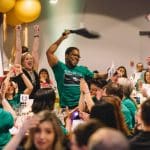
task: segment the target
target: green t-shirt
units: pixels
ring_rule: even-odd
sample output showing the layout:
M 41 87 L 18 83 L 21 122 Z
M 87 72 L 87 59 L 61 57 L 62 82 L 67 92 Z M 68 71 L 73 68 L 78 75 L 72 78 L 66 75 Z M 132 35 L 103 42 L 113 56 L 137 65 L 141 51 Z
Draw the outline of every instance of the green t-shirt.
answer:
M 9 104 L 13 107 L 11 108 L 18 108 L 20 105 L 20 93 L 17 93 L 13 98 L 12 100 L 8 100 Z
M 122 101 L 121 102 L 121 111 L 124 117 L 125 122 L 129 130 L 132 130 L 133 129 L 132 120 L 132 116 L 128 108 L 124 105 Z
M 63 107 L 69 106 L 70 107 L 78 105 L 80 94 L 80 78 L 92 78 L 94 75 L 94 73 L 90 71 L 87 67 L 81 66 L 76 66 L 73 68 L 69 68 L 63 63 L 59 61 L 56 65 L 52 68 L 54 73 L 57 84 L 60 100 L 60 106 Z
M 135 124 L 135 115 L 137 111 L 137 108 L 135 104 L 131 99 L 127 98 L 126 98 L 122 100 L 122 103 L 127 107 L 131 114 L 132 120 L 132 125 L 134 128 Z
M 9 129 L 13 127 L 14 123 L 14 120 L 12 115 L 8 112 L 0 108 L 0 150 L 8 143 L 11 138 L 11 133 L 10 135 Z

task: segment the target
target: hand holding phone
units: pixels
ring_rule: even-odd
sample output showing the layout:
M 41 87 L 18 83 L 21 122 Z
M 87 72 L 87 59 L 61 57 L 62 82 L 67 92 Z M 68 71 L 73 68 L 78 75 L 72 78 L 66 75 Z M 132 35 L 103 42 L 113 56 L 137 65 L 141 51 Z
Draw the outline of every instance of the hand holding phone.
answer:
M 72 112 L 71 116 L 71 120 L 76 120 L 80 119 L 79 115 L 79 111 L 77 110 L 73 112 Z

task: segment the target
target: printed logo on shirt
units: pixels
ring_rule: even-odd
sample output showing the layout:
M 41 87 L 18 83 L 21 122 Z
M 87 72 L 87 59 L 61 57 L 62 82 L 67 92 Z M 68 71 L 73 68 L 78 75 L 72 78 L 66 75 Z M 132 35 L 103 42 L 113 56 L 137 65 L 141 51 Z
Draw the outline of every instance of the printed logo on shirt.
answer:
M 75 72 L 65 71 L 64 78 L 64 83 L 67 87 L 68 86 L 70 85 L 79 86 L 80 82 L 80 78 L 82 78 L 82 75 Z

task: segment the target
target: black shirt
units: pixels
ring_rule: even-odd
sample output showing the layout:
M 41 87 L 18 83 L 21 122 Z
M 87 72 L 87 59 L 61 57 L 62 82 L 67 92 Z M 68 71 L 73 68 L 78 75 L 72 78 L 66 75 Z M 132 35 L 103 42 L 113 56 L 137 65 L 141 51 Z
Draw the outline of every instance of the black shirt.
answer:
M 148 132 L 142 132 L 137 135 L 132 139 L 130 140 L 130 144 L 131 150 L 150 150 L 150 131 Z

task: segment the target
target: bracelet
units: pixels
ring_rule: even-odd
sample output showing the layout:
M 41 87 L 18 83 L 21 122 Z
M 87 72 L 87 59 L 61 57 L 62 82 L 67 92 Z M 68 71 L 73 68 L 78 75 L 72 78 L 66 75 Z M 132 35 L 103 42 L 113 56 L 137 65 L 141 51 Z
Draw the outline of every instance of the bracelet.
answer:
M 39 37 L 39 35 L 34 35 L 34 37 Z

